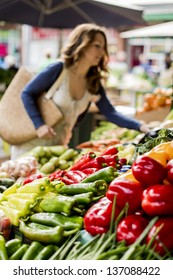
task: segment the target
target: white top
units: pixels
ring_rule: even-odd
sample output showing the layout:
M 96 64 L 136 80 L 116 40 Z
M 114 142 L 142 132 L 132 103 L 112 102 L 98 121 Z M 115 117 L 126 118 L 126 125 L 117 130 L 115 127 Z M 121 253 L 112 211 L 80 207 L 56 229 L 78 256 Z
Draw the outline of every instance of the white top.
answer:
M 78 118 L 78 116 L 84 112 L 90 102 L 98 100 L 99 95 L 93 95 L 86 91 L 82 98 L 78 100 L 74 99 L 70 94 L 69 87 L 69 74 L 67 71 L 67 74 L 61 84 L 57 91 L 55 93 L 53 97 L 54 102 L 55 102 L 63 114 L 64 115 L 64 119 L 55 126 L 55 130 L 57 133 L 57 138 L 56 135 L 54 140 L 58 142 L 59 143 L 63 142 L 63 144 L 68 144 L 70 139 L 72 135 L 71 131 L 75 124 Z M 63 141 L 61 141 L 61 140 L 63 136 Z M 58 134 L 60 133 L 61 135 Z
M 64 117 L 54 128 L 56 134 L 53 139 L 47 140 L 39 138 L 36 138 L 26 143 L 16 146 L 12 146 L 11 151 L 11 159 L 14 159 L 30 150 L 36 146 L 42 146 L 63 145 L 68 145 L 69 142 L 72 136 L 72 130 L 77 120 L 79 115 L 85 111 L 90 101 L 96 102 L 100 97 L 100 95 L 96 95 L 90 94 L 87 90 L 80 100 L 76 100 L 71 97 L 69 89 L 69 76 L 68 71 L 60 86 L 55 93 L 53 97 L 54 101 L 62 112 Z

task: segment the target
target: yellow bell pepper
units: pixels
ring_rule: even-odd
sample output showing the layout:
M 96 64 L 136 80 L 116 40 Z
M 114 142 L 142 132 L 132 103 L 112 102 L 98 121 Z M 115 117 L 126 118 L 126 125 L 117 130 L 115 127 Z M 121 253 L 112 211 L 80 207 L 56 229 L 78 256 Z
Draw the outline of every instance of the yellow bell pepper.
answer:
M 173 141 L 168 142 L 162 143 L 156 146 L 148 152 L 144 154 L 154 159 L 160 163 L 164 166 L 166 166 L 167 162 L 172 159 L 173 159 Z

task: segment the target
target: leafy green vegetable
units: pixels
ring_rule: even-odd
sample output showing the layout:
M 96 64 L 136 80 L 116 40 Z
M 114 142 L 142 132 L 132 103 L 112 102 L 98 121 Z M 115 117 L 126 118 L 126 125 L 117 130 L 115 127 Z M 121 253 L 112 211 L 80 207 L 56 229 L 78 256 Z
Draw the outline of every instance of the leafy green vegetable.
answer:
M 173 139 L 173 130 L 165 128 L 159 130 L 154 133 L 148 134 L 144 137 L 140 143 L 136 144 L 135 152 L 135 156 L 144 154 L 144 153 L 148 152 L 153 148 L 158 145 L 162 143 L 172 141 Z

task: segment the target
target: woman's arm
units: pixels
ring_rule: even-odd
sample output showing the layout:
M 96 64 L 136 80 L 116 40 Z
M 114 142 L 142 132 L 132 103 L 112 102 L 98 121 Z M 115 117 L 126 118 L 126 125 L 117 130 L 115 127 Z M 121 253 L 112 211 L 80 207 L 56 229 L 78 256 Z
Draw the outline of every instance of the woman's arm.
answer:
M 43 70 L 39 73 L 27 84 L 22 93 L 21 96 L 24 106 L 34 125 L 36 129 L 45 124 L 41 116 L 37 106 L 36 101 L 39 95 L 44 92 L 48 91 L 49 89 L 61 73 L 63 67 L 63 63 L 61 62 L 57 62 L 50 65 Z
M 129 129 L 132 129 L 140 131 L 147 132 L 147 129 L 142 123 L 135 119 L 124 115 L 117 111 L 116 110 L 112 104 L 111 104 L 106 95 L 104 87 L 100 85 L 99 94 L 100 92 L 101 97 L 97 103 L 96 101 L 96 105 L 101 113 L 105 116 L 108 121 L 113 123 L 121 127 L 125 127 Z M 143 129 L 141 131 L 141 129 L 143 125 Z M 149 129 L 148 130 L 149 132 Z

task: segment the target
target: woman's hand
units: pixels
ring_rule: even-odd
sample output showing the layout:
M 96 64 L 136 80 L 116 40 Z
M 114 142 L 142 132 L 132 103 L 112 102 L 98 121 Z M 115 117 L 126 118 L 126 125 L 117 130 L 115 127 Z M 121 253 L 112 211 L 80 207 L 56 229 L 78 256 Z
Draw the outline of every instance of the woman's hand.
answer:
M 140 127 L 140 131 L 143 133 L 147 133 L 151 131 L 149 127 L 145 124 L 143 123 Z
M 38 138 L 42 138 L 48 140 L 53 138 L 56 134 L 56 133 L 53 128 L 47 125 L 43 125 L 41 126 L 36 130 Z

